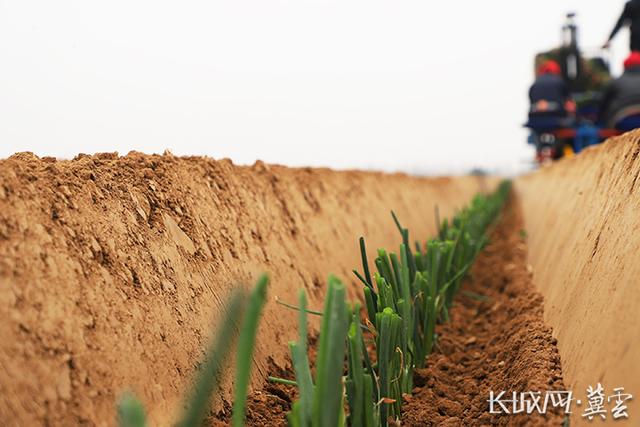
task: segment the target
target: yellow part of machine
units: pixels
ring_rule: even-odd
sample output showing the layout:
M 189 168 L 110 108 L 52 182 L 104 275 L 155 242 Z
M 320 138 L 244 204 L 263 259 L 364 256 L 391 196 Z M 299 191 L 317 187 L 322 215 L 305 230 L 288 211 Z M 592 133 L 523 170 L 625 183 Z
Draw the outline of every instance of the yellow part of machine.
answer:
M 565 144 L 563 148 L 563 157 L 571 157 L 575 155 L 575 153 L 573 149 L 570 145 L 566 144 Z

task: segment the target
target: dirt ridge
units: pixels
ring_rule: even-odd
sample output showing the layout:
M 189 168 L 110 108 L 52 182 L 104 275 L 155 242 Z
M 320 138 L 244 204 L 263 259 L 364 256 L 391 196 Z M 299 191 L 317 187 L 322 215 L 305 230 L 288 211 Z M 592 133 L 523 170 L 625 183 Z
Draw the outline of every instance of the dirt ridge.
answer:
M 581 154 L 516 180 L 516 189 L 522 202 L 526 229 L 529 236 L 529 258 L 534 270 L 534 282 L 546 299 L 545 318 L 553 328 L 559 343 L 566 385 L 577 394 L 584 396 L 587 388 L 600 382 L 609 396 L 615 387 L 623 387 L 636 398 L 629 402 L 629 419 L 614 422 L 609 414 L 607 422 L 617 425 L 637 425 L 640 414 L 640 369 L 638 365 L 640 326 L 640 285 L 640 187 L 637 180 L 640 175 L 640 131 L 634 131 L 586 150 Z M 572 425 L 591 425 L 581 415 L 583 411 L 576 411 L 571 419 Z
M 0 161 L 0 316 L 7 321 L 0 322 L 0 418 L 12 425 L 114 425 L 114 403 L 119 392 L 130 387 L 146 404 L 152 425 L 169 425 L 181 404 L 181 397 L 211 332 L 211 326 L 231 286 L 248 282 L 264 271 L 271 273 L 272 283 L 256 350 L 253 383 L 259 387 L 269 368 L 268 355 L 276 366 L 284 366 L 295 314 L 274 304 L 274 297 L 292 300 L 300 286 L 308 291 L 311 307 L 320 307 L 328 272 L 352 284 L 351 269 L 359 265 L 357 237 L 364 234 L 370 247 L 394 247 L 399 240 L 387 209 L 393 208 L 415 237 L 433 235 L 435 227 L 431 213 L 437 203 L 443 217 L 467 203 L 476 191 L 493 187 L 495 180 L 476 177 L 418 178 L 403 175 L 307 168 L 293 169 L 261 163 L 241 168 L 227 160 L 134 153 L 121 157 L 114 153 L 81 155 L 69 162 L 22 153 Z M 229 399 L 229 382 L 223 385 L 221 399 Z

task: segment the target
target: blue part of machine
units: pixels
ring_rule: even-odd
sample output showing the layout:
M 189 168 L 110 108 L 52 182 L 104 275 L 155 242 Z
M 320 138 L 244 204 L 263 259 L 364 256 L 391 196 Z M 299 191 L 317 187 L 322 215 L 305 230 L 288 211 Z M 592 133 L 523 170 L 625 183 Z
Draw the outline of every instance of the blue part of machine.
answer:
M 584 122 L 579 124 L 576 130 L 576 135 L 574 141 L 574 152 L 578 153 L 588 146 L 595 145 L 600 143 L 599 130 L 596 126 L 588 122 Z
M 565 127 L 569 126 L 571 124 L 565 116 L 556 116 L 550 115 L 548 116 L 531 116 L 527 122 L 524 126 L 533 130 L 537 132 L 548 132 L 556 130 Z
M 536 137 L 534 132 L 530 132 L 527 138 L 527 144 L 534 145 L 536 144 Z
M 636 115 L 629 116 L 616 123 L 615 128 L 623 132 L 627 132 L 636 129 L 640 128 L 640 114 Z

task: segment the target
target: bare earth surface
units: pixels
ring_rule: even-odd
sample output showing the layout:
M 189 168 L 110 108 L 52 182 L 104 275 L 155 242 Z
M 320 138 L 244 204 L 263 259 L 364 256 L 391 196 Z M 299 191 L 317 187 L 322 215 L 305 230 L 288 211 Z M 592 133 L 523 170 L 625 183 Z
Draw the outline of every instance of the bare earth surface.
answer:
M 416 387 L 404 408 L 403 425 L 414 426 L 476 426 L 491 425 L 514 426 L 520 425 L 543 426 L 562 425 L 564 416 L 556 411 L 545 416 L 511 415 L 490 415 L 488 400 L 490 391 L 499 392 L 553 391 L 564 390 L 560 358 L 551 329 L 543 322 L 543 298 L 533 287 L 527 261 L 527 250 L 523 235 L 521 214 L 517 200 L 511 200 L 503 212 L 501 220 L 491 234 L 490 244 L 480 254 L 451 311 L 451 322 L 439 325 L 436 332 L 442 337 L 436 351 L 428 360 L 428 367 L 417 372 L 415 380 Z
M 306 288 L 312 307 L 320 308 L 328 273 L 334 273 L 351 284 L 351 269 L 359 265 L 357 238 L 363 234 L 371 247 L 395 247 L 399 238 L 388 211 L 391 206 L 416 237 L 434 234 L 433 208 L 438 203 L 443 218 L 468 202 L 475 192 L 492 187 L 495 181 L 471 177 L 430 179 L 362 172 L 337 172 L 320 169 L 291 169 L 259 163 L 251 167 L 237 167 L 228 161 L 133 154 L 123 157 L 112 154 L 81 156 L 72 161 L 57 161 L 22 153 L 0 162 L 0 397 L 0 421 L 7 426 L 115 425 L 115 400 L 124 389 L 134 390 L 147 407 L 152 425 L 170 425 L 181 408 L 182 397 L 211 334 L 225 298 L 233 286 L 253 281 L 262 270 L 270 273 L 272 281 L 257 344 L 252 382 L 260 390 L 269 371 L 286 366 L 287 342 L 295 336 L 295 313 L 274 303 L 276 297 L 293 302 L 298 289 Z M 230 384 L 224 383 L 216 409 L 228 407 Z
M 522 204 L 529 245 L 530 262 L 534 268 L 534 283 L 545 297 L 545 318 L 554 329 L 563 363 L 564 380 L 568 388 L 584 398 L 587 387 L 601 383 L 608 397 L 618 386 L 636 397 L 628 403 L 630 419 L 613 421 L 609 412 L 606 422 L 615 425 L 640 426 L 640 275 L 640 131 L 634 131 L 587 150 L 576 157 L 565 160 L 516 181 L 516 188 Z M 577 411 L 571 418 L 572 425 L 592 425 Z M 601 420 L 594 420 L 593 424 L 601 424 Z M 609 411 L 614 404 L 605 406 Z

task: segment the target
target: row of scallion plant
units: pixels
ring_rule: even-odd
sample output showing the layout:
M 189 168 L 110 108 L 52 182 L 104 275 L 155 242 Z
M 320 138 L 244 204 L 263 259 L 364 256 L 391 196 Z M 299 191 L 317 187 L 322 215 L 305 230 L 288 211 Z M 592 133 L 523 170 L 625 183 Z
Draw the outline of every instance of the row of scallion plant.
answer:
M 226 314 L 216 325 L 217 333 L 210 345 L 191 388 L 185 399 L 184 412 L 177 423 L 178 427 L 200 427 L 209 410 L 212 395 L 218 387 L 222 369 L 228 361 L 233 342 L 237 339 L 234 384 L 234 401 L 232 409 L 232 427 L 244 427 L 245 421 L 246 403 L 254 345 L 260 316 L 265 302 L 268 279 L 267 275 L 262 275 L 249 295 L 238 288 L 233 292 L 226 307 Z M 148 426 L 143 405 L 133 393 L 124 393 L 118 404 L 118 426 L 123 427 L 144 427 Z M 236 338 L 236 331 L 239 325 L 240 332 Z
M 423 245 L 417 243 L 411 248 L 408 230 L 402 227 L 397 217 L 392 215 L 403 239 L 397 253 L 378 250 L 375 260 L 376 272 L 370 273 L 364 238 L 359 239 L 363 272 L 353 271 L 362 282 L 366 314 L 363 319 L 359 302 L 353 305 L 347 303 L 345 286 L 335 277 L 330 276 L 323 312 L 319 313 L 308 310 L 304 292 L 300 292 L 298 310 L 298 340 L 289 343 L 296 380 L 271 379 L 297 386 L 299 398 L 293 404 L 287 419 L 292 427 L 383 426 L 400 417 L 403 394 L 412 392 L 413 369 L 423 366 L 436 341 L 435 324 L 446 321 L 454 296 L 477 254 L 487 242 L 486 231 L 498 214 L 509 193 L 510 183 L 506 180 L 491 195 L 478 195 L 450 221 L 439 224 L 438 236 Z M 232 420 L 233 427 L 244 426 L 252 356 L 260 315 L 266 298 L 267 276 L 263 275 L 249 295 L 237 289 L 230 298 L 223 320 L 218 323 L 217 333 L 206 353 L 192 387 L 185 400 L 184 411 L 177 425 L 181 427 L 200 427 L 210 407 L 211 397 L 219 385 L 221 371 L 227 361 L 235 336 L 236 325 L 241 325 L 237 339 Z M 143 405 L 133 394 L 127 393 L 121 397 L 118 407 L 118 422 L 120 427 L 146 427 L 147 421 Z M 308 357 L 307 313 L 320 314 L 322 318 L 315 371 L 313 376 Z M 376 355 L 370 358 L 369 350 Z
M 397 253 L 378 250 L 375 260 L 376 272 L 370 273 L 364 238 L 360 240 L 363 273 L 353 270 L 363 285 L 366 314 L 363 321 L 359 304 L 348 306 L 344 284 L 334 277 L 330 277 L 328 290 L 323 309 L 315 376 L 311 375 L 307 353 L 307 303 L 303 292 L 299 298 L 299 338 L 290 345 L 296 381 L 284 381 L 298 385 L 299 397 L 289 414 L 289 424 L 294 427 L 372 426 L 387 426 L 389 421 L 400 419 L 403 394 L 412 392 L 413 369 L 424 366 L 427 357 L 432 351 L 436 340 L 435 327 L 438 322 L 447 321 L 450 307 L 462 280 L 478 253 L 487 242 L 487 228 L 496 218 L 510 191 L 510 182 L 504 181 L 493 194 L 475 196 L 470 205 L 458 212 L 450 222 L 446 220 L 440 224 L 437 236 L 423 245 L 418 242 L 411 248 L 408 229 L 402 227 L 396 216 L 392 215 L 403 239 Z M 375 353 L 375 358 L 370 357 L 368 349 Z

